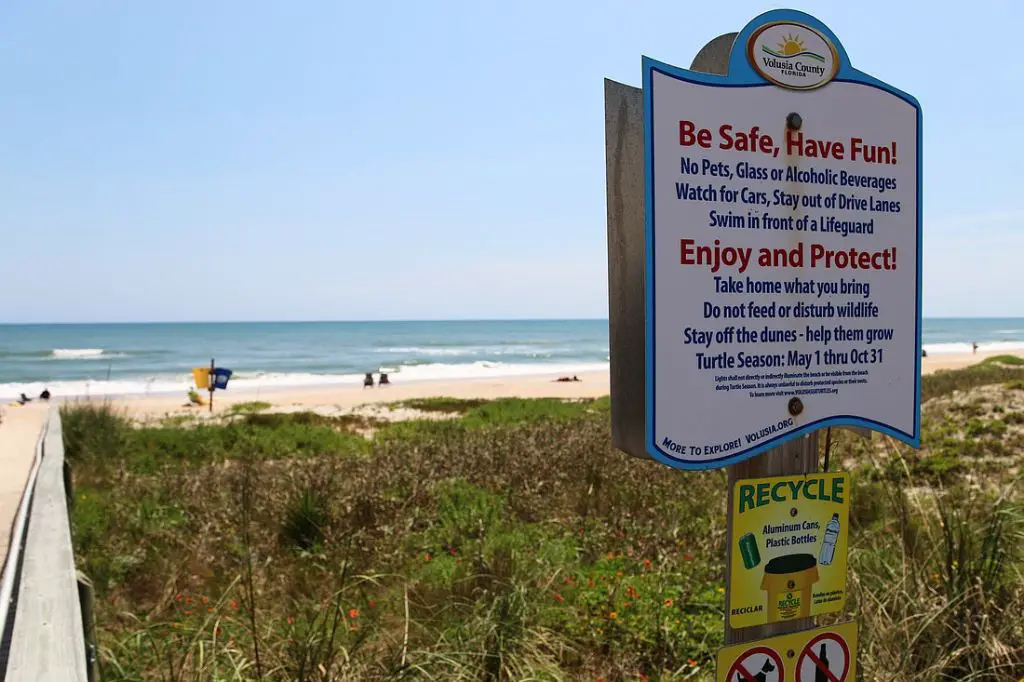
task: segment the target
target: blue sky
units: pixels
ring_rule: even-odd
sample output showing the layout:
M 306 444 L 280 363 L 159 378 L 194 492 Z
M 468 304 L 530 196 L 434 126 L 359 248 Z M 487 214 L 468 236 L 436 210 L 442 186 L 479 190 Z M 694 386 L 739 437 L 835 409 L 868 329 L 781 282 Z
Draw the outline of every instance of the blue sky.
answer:
M 176 0 L 172 2 L 22 0 L 0 6 L 0 272 L 8 285 L 0 301 L 0 322 L 286 319 L 417 319 L 503 317 L 604 317 L 607 312 L 602 78 L 639 84 L 641 54 L 685 66 L 706 41 L 778 5 L 759 2 L 398 2 L 387 3 Z M 919 97 L 925 118 L 925 316 L 1024 316 L 1024 203 L 1020 37 L 1024 8 L 1016 3 L 975 1 L 969 5 L 883 2 L 810 2 L 792 6 L 814 14 L 836 32 L 856 66 Z

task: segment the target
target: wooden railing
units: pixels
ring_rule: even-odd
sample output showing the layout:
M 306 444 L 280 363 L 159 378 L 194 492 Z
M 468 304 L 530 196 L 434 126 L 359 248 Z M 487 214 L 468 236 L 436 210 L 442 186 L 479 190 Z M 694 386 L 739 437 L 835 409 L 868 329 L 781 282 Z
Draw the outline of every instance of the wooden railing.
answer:
M 69 516 L 69 485 L 66 481 L 62 427 L 58 409 L 53 406 L 38 443 L 35 461 L 12 532 L 12 539 L 0 588 L 0 626 L 4 635 L 0 643 L 0 678 L 5 682 L 93 682 L 95 668 L 91 649 L 87 648 L 78 575 L 76 571 Z

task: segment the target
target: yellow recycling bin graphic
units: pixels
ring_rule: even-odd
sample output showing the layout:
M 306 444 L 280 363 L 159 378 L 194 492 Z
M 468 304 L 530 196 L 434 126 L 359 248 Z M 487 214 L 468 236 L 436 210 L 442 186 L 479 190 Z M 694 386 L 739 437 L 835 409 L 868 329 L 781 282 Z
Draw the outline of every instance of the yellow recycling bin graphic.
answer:
M 849 481 L 847 474 L 831 473 L 743 480 L 737 481 L 734 488 L 732 518 L 732 550 L 728 612 L 731 628 L 747 627 L 840 611 L 845 604 L 846 590 Z

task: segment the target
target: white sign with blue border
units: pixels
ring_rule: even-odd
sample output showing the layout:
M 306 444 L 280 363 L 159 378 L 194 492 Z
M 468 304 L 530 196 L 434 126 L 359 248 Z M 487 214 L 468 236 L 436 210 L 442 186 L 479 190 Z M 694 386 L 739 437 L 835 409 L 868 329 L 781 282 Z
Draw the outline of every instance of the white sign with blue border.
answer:
M 915 98 L 852 67 L 840 41 L 823 23 L 802 12 L 778 9 L 757 17 L 740 32 L 731 51 L 728 77 L 697 73 L 644 57 L 647 275 L 647 450 L 656 460 L 684 470 L 727 466 L 824 426 L 865 426 L 919 447 L 920 435 L 921 281 L 921 110 Z

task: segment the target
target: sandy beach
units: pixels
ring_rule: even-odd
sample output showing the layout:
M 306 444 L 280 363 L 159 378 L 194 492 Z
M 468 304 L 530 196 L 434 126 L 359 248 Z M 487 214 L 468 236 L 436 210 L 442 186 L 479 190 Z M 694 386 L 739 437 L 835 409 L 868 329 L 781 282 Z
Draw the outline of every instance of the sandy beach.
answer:
M 990 357 L 1002 355 L 1011 355 L 1024 358 L 1024 353 L 1001 351 L 988 352 L 980 351 L 976 353 L 948 353 L 934 354 L 922 359 L 922 374 L 928 374 L 939 370 L 960 369 L 981 362 Z
M 268 389 L 257 391 L 217 391 L 214 396 L 214 414 L 230 410 L 232 405 L 254 401 L 271 403 L 275 409 L 287 411 L 310 410 L 343 413 L 364 405 L 376 405 L 420 398 L 447 397 L 466 399 L 493 399 L 506 397 L 539 398 L 547 397 L 571 399 L 600 397 L 609 393 L 609 372 L 579 373 L 579 382 L 558 382 L 559 375 L 501 377 L 497 378 L 410 382 L 370 388 L 347 386 L 310 386 Z M 132 417 L 142 419 L 182 414 L 208 415 L 208 407 L 185 407 L 184 395 L 155 395 L 113 399 L 110 403 Z
M 360 406 L 398 402 L 412 399 L 444 396 L 465 399 L 492 399 L 508 397 L 535 398 L 549 397 L 571 399 L 600 397 L 609 394 L 609 373 L 604 371 L 578 374 L 579 382 L 560 382 L 555 380 L 561 375 L 516 376 L 479 379 L 419 381 L 405 383 L 393 378 L 394 383 L 385 387 L 364 388 L 360 386 L 307 386 L 252 390 L 230 390 L 216 392 L 214 400 L 214 414 L 222 413 L 239 403 L 258 401 L 269 403 L 278 411 L 315 410 L 336 413 L 348 412 Z M 158 395 L 121 397 L 110 400 L 113 405 L 134 418 L 149 419 L 171 415 L 192 414 L 201 417 L 209 412 L 206 407 L 186 407 L 184 396 L 162 394 Z M 975 364 L 996 353 L 980 353 L 974 354 L 937 354 L 922 359 L 922 375 L 942 370 L 963 368 Z

